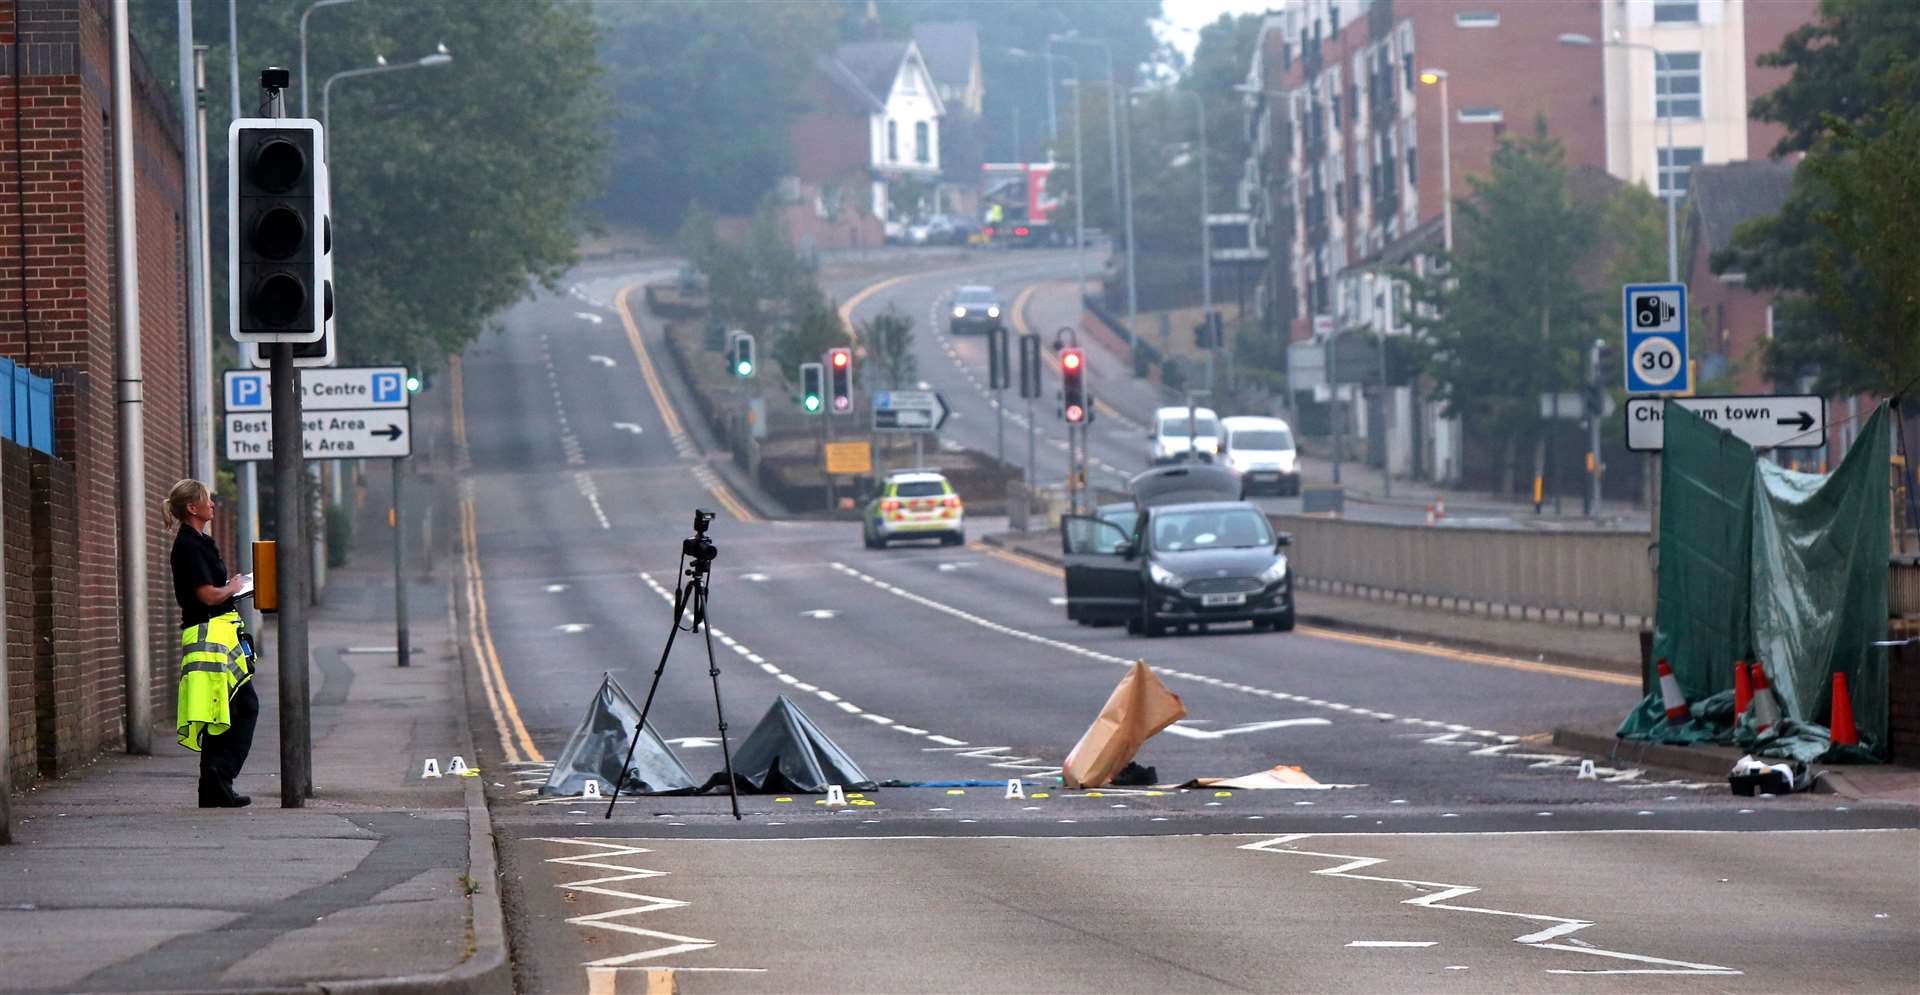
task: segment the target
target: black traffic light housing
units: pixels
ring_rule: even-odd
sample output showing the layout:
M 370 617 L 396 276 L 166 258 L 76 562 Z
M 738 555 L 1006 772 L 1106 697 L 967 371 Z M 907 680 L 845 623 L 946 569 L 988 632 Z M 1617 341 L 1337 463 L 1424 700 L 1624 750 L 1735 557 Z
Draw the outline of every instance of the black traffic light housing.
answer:
M 756 367 L 755 344 L 754 336 L 750 333 L 742 331 L 736 331 L 731 338 L 728 363 L 730 373 L 736 377 L 747 378 L 754 376 Z
M 229 271 L 230 333 L 236 341 L 262 343 L 313 343 L 326 337 L 331 305 L 329 200 L 323 129 L 312 119 L 243 118 L 233 121 L 229 129 Z
M 1039 335 L 1032 333 L 1021 335 L 1019 342 L 1020 368 L 1019 393 L 1022 398 L 1035 399 L 1041 397 L 1041 352 Z
M 806 414 L 822 414 L 826 407 L 824 367 L 822 363 L 812 362 L 800 364 L 801 393 L 800 404 Z
M 826 363 L 829 382 L 829 413 L 836 415 L 852 414 L 852 350 L 845 347 L 836 347 L 828 350 Z
M 1086 422 L 1088 398 L 1085 387 L 1085 368 L 1086 364 L 1084 351 L 1078 347 L 1068 347 L 1060 351 L 1060 370 L 1062 381 L 1062 414 L 1068 423 Z
M 996 322 L 987 330 L 990 365 L 989 389 L 997 391 L 1005 389 L 1011 383 L 1011 366 L 1009 352 L 1009 330 L 1002 324 Z

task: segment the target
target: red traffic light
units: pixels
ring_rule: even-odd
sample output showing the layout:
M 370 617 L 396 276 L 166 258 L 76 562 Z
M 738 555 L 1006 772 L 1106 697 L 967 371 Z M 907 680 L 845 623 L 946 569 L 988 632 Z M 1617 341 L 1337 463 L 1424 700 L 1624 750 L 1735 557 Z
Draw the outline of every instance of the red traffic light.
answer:
M 1063 368 L 1069 371 L 1077 370 L 1081 367 L 1083 360 L 1079 349 L 1069 349 L 1063 352 L 1061 361 Z
M 831 362 L 834 367 L 839 368 L 843 368 L 849 365 L 850 361 L 850 354 L 848 350 L 842 349 L 835 349 L 831 351 Z
M 1066 405 L 1065 414 L 1065 420 L 1071 423 L 1078 423 L 1085 421 L 1085 410 L 1081 405 L 1075 404 Z

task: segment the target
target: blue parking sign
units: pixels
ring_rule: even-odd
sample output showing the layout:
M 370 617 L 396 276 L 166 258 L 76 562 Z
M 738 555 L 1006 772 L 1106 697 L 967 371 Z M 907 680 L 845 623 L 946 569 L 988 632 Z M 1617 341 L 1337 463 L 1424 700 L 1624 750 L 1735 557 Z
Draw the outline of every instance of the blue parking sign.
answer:
M 1630 394 L 1686 394 L 1692 391 L 1688 344 L 1687 285 L 1680 283 L 1623 285 L 1623 323 L 1625 335 L 1625 388 Z
M 269 406 L 268 377 L 265 372 L 234 371 L 226 373 L 226 410 L 231 411 L 267 410 Z
M 371 375 L 371 387 L 372 399 L 375 404 L 390 404 L 405 400 L 404 376 L 400 373 L 381 371 Z

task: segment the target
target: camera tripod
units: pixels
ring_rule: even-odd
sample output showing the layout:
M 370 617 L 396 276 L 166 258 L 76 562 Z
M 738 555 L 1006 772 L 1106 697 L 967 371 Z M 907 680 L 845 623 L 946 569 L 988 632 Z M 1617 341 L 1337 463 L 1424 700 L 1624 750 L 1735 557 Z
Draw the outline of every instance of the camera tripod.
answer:
M 613 788 L 605 817 L 610 819 L 627 776 L 638 741 L 646 727 L 646 720 L 672 650 L 676 635 L 681 631 L 703 633 L 713 688 L 717 722 L 733 817 L 740 821 L 737 784 L 731 763 L 730 748 L 718 680 L 720 673 L 712 648 L 710 626 L 705 625 L 711 563 L 718 556 L 718 550 L 706 535 L 706 529 L 715 514 L 704 510 L 695 510 L 694 535 L 683 541 L 669 633 L 645 700 L 617 782 Z M 691 612 L 690 625 L 682 631 L 681 618 Z

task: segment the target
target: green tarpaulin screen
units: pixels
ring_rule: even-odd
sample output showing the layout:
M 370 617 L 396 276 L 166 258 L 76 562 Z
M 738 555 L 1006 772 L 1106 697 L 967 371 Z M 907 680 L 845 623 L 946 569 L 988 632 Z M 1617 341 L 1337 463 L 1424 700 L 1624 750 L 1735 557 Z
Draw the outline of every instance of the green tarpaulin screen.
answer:
M 1669 743 L 1730 742 L 1759 755 L 1885 762 L 1887 754 L 1887 651 L 1872 644 L 1886 637 L 1890 506 L 1888 483 L 1889 423 L 1884 406 L 1872 415 L 1840 466 L 1829 475 L 1797 473 L 1760 460 L 1749 446 L 1690 411 L 1665 404 L 1659 561 L 1653 660 L 1667 660 L 1692 711 L 1683 723 L 1668 722 L 1657 690 L 1626 716 L 1617 735 Z M 1748 716 L 1736 726 L 1732 712 L 1733 666 L 1738 660 L 1763 661 L 1785 718 L 1762 735 Z M 1845 673 L 1861 743 L 1858 748 L 1831 748 L 1827 726 L 1834 673 Z

